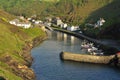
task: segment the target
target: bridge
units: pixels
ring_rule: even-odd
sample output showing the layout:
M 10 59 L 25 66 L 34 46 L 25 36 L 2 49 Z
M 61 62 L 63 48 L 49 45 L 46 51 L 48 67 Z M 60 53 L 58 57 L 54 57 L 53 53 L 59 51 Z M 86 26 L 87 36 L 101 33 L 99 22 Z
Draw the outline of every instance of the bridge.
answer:
M 53 31 L 53 29 L 49 26 L 45 26 L 45 28 L 51 31 Z

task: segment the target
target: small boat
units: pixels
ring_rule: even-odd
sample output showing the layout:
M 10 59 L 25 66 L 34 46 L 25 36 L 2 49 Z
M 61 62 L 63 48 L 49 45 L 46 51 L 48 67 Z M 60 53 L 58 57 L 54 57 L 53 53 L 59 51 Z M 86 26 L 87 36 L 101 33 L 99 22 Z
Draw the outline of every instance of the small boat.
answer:
M 81 45 L 81 49 L 85 49 L 84 48 L 86 49 L 91 48 L 94 46 L 93 43 L 91 43 L 83 42 Z

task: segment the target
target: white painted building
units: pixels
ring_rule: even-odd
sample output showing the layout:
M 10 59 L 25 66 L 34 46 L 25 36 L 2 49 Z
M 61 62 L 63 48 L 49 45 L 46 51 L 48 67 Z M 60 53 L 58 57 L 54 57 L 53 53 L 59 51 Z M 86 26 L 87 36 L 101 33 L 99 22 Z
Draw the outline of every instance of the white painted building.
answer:
M 68 25 L 66 24 L 68 23 L 64 23 L 60 25 L 61 28 L 66 29 Z
M 74 31 L 74 26 L 69 26 L 68 25 L 67 30 L 72 31 Z
M 15 25 L 21 27 L 22 27 L 26 29 L 31 27 L 31 24 L 29 23 L 20 22 Z
M 98 27 L 102 26 L 105 22 L 106 21 L 102 18 L 99 19 L 101 20 L 98 20 L 95 26 Z
M 54 18 L 52 21 L 55 25 L 60 26 L 63 24 L 62 20 L 58 17 Z
M 62 21 L 61 19 L 57 19 L 56 21 L 56 25 L 59 26 L 64 23 Z
M 31 27 L 31 23 L 27 22 L 20 22 L 19 19 L 15 19 L 11 21 L 8 22 L 11 24 L 16 26 L 26 28 L 24 29 L 29 28 Z
M 8 22 L 11 24 L 16 25 L 19 21 L 19 19 L 15 19 Z
M 68 25 L 67 30 L 72 31 L 74 31 L 79 30 L 79 26 L 69 26 Z
M 33 23 L 37 24 L 44 23 L 40 20 L 33 21 L 35 22 Z

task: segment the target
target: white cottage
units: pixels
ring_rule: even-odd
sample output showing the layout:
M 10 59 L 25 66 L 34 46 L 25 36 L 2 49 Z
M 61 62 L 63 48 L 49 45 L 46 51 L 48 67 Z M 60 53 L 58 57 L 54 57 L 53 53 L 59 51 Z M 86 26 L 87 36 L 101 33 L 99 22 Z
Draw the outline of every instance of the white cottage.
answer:
M 60 25 L 61 28 L 66 29 L 68 25 L 66 24 L 68 23 L 64 23 Z
M 64 23 L 62 21 L 61 19 L 57 19 L 56 21 L 56 25 L 59 26 Z
M 62 25 L 63 24 L 62 20 L 58 17 L 54 18 L 52 22 L 58 26 Z
M 26 29 L 31 27 L 31 23 L 19 22 L 19 24 L 18 22 L 16 26 L 22 27 Z
M 74 26 L 69 26 L 68 25 L 67 30 L 72 31 L 74 31 Z
M 68 25 L 67 30 L 72 31 L 74 31 L 79 30 L 79 26 L 69 26 Z
M 31 23 L 27 22 L 20 22 L 19 19 L 15 19 L 9 22 L 9 23 L 14 25 L 17 26 L 22 27 L 26 29 L 26 28 L 30 28 L 31 27 Z
M 37 20 L 33 23 L 38 24 L 44 23 L 40 20 Z
M 105 22 L 106 21 L 102 18 L 99 19 L 101 20 L 98 20 L 95 26 L 101 27 L 99 26 L 102 26 Z
M 16 19 L 9 21 L 10 24 L 17 25 L 15 24 L 19 23 L 19 19 Z

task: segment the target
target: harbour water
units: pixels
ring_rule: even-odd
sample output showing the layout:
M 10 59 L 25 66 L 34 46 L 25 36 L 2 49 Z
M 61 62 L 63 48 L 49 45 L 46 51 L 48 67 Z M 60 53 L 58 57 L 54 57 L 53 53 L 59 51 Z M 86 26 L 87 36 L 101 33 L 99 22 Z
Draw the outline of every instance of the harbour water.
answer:
M 113 67 L 106 65 L 92 64 L 76 62 L 68 61 L 61 61 L 59 57 L 60 52 L 63 51 L 74 52 L 79 54 L 79 53 L 83 54 L 86 52 L 82 50 L 81 51 L 80 44 L 81 44 L 83 40 L 80 39 L 73 36 L 68 35 L 60 32 L 49 32 L 49 36 L 47 40 L 42 43 L 38 46 L 34 48 L 31 52 L 32 56 L 34 59 L 34 61 L 32 65 L 32 69 L 33 69 L 36 75 L 36 80 L 120 80 L 120 70 L 114 67 Z

